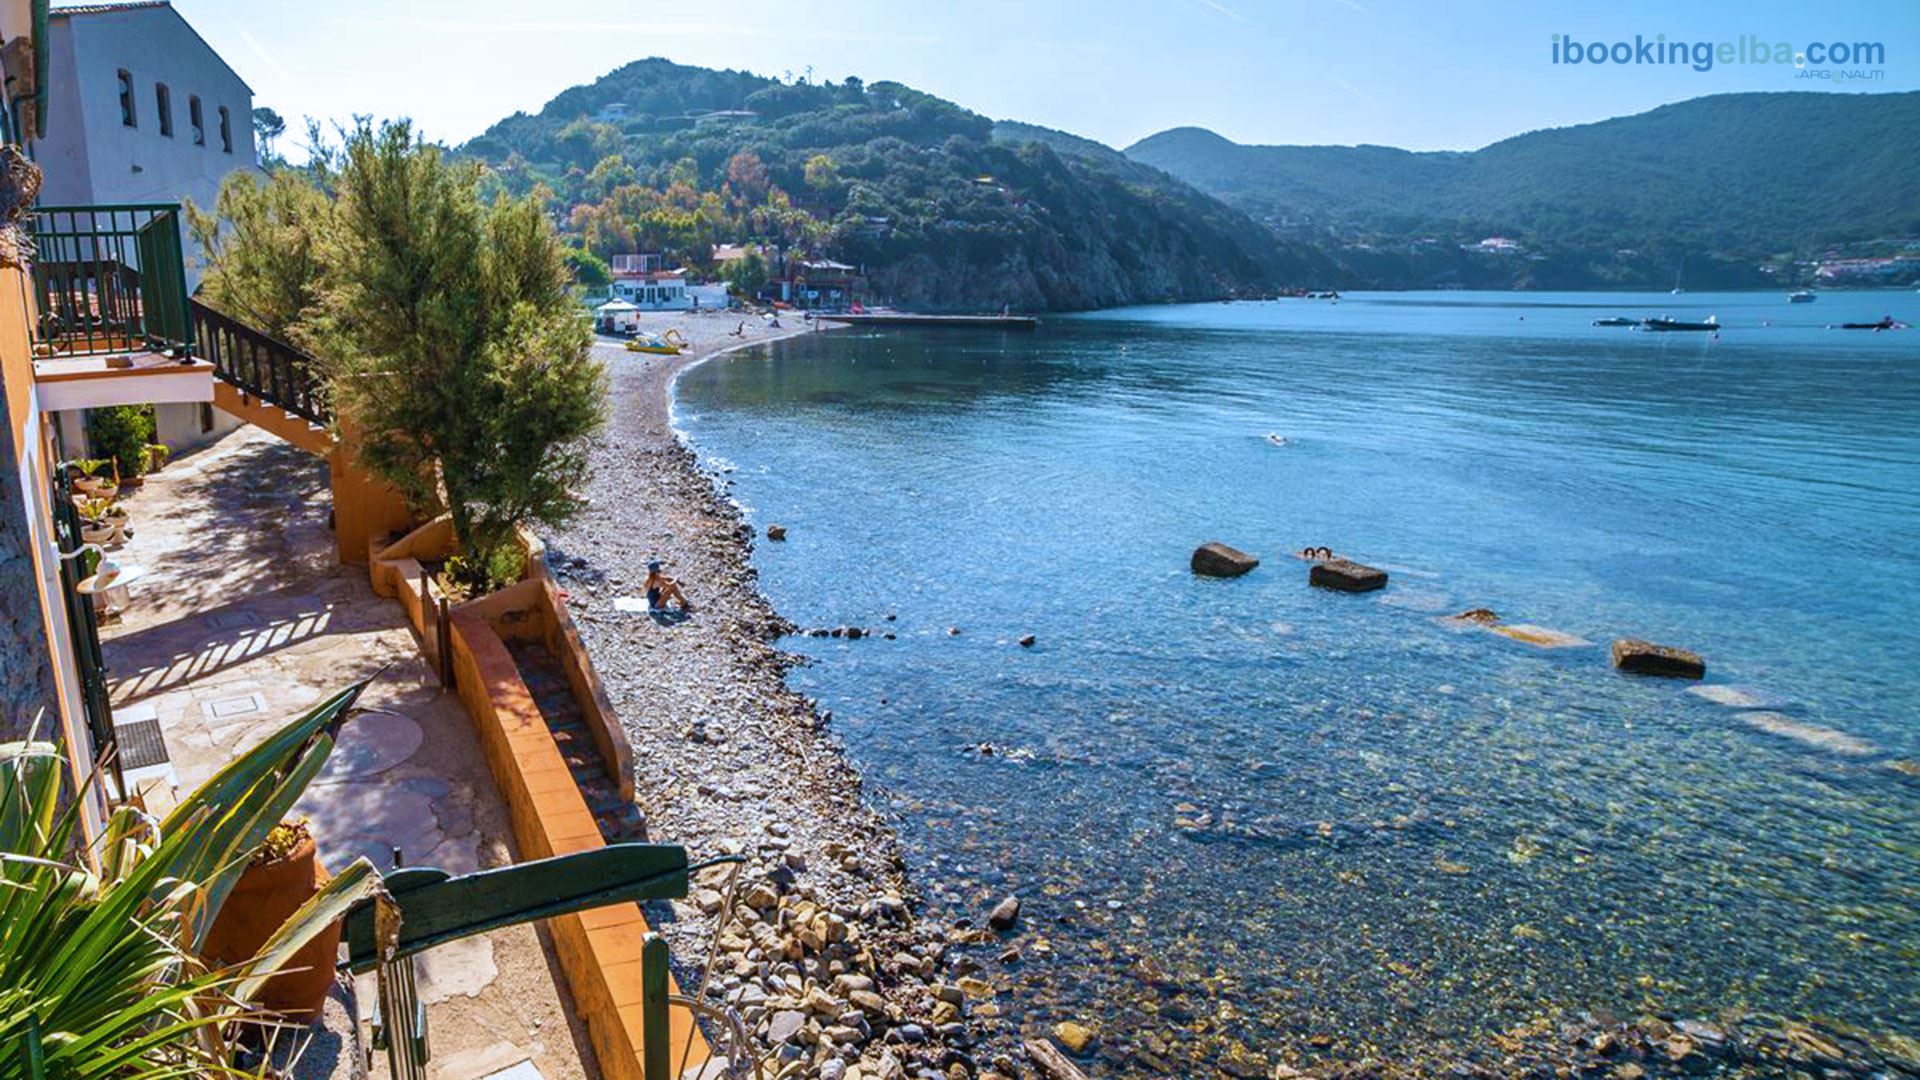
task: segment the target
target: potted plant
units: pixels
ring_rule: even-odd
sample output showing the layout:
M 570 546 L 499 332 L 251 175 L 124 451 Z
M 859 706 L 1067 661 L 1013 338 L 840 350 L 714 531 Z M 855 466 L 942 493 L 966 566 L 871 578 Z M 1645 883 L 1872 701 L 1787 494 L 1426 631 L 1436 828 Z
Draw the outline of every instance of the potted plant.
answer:
M 200 950 L 207 963 L 219 966 L 238 963 L 257 954 L 274 932 L 332 879 L 320 860 L 305 817 L 283 820 L 269 831 L 219 911 Z M 303 1024 L 317 1019 L 334 979 L 334 964 L 342 932 L 337 921 L 315 935 L 253 995 L 252 1003 Z
M 110 497 L 117 492 L 117 487 L 110 475 L 102 475 L 111 463 L 105 459 L 85 458 L 70 462 L 79 475 L 73 478 L 72 483 L 75 490 L 85 495 Z
M 170 459 L 170 447 L 160 443 L 150 443 L 145 447 L 147 472 L 156 472 L 164 468 Z
M 82 540 L 87 543 L 106 545 L 125 540 L 126 512 L 110 496 L 75 496 L 74 503 L 82 519 Z

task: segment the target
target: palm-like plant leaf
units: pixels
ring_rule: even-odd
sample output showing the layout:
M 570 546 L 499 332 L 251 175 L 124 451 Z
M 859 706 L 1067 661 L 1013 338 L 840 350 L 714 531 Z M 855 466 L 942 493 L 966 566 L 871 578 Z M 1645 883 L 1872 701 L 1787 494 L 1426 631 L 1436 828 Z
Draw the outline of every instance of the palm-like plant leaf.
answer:
M 77 808 L 95 779 L 89 777 L 62 807 L 63 758 L 48 743 L 0 743 L 0 1080 L 156 1080 L 231 1075 L 219 1037 L 222 1027 L 247 1014 L 244 999 L 304 943 L 356 901 L 379 891 L 379 876 L 365 859 L 348 868 L 276 933 L 258 958 L 232 970 L 208 971 L 195 956 L 200 940 L 253 852 L 320 771 L 364 682 L 333 695 L 222 769 L 159 823 L 127 807 L 110 814 L 97 851 L 98 875 L 75 863 Z

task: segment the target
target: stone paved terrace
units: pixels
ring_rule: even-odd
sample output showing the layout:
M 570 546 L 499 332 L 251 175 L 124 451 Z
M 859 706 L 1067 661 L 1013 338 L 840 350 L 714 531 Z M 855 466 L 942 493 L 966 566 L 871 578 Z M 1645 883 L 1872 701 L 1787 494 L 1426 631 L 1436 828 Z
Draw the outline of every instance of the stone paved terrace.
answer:
M 381 672 L 360 703 L 370 710 L 349 723 L 326 772 L 301 805 L 330 866 L 364 853 L 385 869 L 396 846 L 408 865 L 433 865 L 458 873 L 517 860 L 505 810 L 459 700 L 440 689 L 398 607 L 373 595 L 364 568 L 337 565 L 327 522 L 330 500 L 323 462 L 254 428 L 244 427 L 210 447 L 177 459 L 125 498 L 135 537 L 111 557 L 147 568 L 146 577 L 132 584 L 126 612 L 101 627 L 117 723 L 158 718 L 180 794 L 189 791 L 236 753 L 327 693 L 359 678 Z M 589 1046 L 541 930 L 522 925 L 434 950 L 421 963 L 420 993 L 427 1004 L 434 1080 L 487 1076 L 529 1062 L 547 1080 L 594 1075 Z M 315 1040 L 300 1071 L 304 1075 L 353 1075 L 343 1041 L 330 1032 Z M 154 810 L 172 805 L 167 780 L 145 784 Z M 330 1004 L 328 1027 L 342 1030 L 344 1009 Z M 375 1075 L 385 1073 L 384 1055 L 376 1055 Z M 370 982 L 360 1000 L 372 1002 Z

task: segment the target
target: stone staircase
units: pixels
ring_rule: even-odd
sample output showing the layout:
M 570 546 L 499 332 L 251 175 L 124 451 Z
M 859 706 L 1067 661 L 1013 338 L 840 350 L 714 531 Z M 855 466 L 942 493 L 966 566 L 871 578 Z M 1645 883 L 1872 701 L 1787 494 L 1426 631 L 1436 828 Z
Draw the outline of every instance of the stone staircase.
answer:
M 530 641 L 510 641 L 506 644 L 576 783 L 607 843 L 646 840 L 646 816 L 634 805 L 622 799 L 595 746 L 586 721 L 571 688 L 556 659 L 542 643 Z

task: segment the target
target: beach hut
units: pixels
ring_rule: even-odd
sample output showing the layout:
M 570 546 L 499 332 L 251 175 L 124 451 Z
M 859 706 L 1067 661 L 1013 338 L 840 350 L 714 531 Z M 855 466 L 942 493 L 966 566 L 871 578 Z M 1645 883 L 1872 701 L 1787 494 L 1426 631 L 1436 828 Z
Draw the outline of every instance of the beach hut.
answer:
M 602 332 L 612 334 L 631 334 L 637 332 L 640 308 L 624 299 L 615 298 L 595 308 L 595 327 Z

